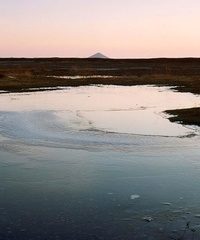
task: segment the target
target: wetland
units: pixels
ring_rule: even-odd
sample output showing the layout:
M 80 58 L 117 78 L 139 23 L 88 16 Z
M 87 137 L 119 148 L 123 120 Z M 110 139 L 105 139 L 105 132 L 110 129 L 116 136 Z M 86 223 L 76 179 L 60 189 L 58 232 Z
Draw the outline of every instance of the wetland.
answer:
M 0 158 L 1 202 L 0 239 L 27 239 L 81 239 L 121 239 L 199 239 L 200 235 L 199 207 L 200 195 L 199 191 L 200 177 L 200 134 L 198 117 L 193 118 L 189 123 L 182 118 L 198 111 L 200 104 L 198 76 L 198 59 L 166 60 L 137 60 L 45 59 L 1 59 L 0 130 Z M 168 119 L 180 116 L 179 119 Z

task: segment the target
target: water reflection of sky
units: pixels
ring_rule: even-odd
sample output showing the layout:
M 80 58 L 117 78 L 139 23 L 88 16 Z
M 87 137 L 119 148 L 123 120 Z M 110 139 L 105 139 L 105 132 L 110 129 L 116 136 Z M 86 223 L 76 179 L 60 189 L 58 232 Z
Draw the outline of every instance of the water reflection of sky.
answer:
M 94 130 L 119 133 L 125 133 L 151 135 L 178 136 L 188 134 L 192 131 L 182 126 L 168 121 L 162 112 L 168 109 L 172 109 L 192 107 L 196 107 L 200 105 L 200 98 L 190 93 L 178 93 L 164 87 L 140 86 L 127 87 L 117 86 L 86 86 L 88 87 L 68 88 L 57 91 L 42 92 L 26 93 L 27 94 L 20 93 L 4 94 L 0 96 L 1 100 L 0 111 L 35 111 L 41 110 L 50 111 L 59 118 L 59 120 L 69 127 L 76 130 Z
M 106 86 L 102 87 L 90 86 L 91 87 L 68 88 L 60 91 L 8 94 L 0 94 L 0 159 L 1 201 L 2 205 L 0 226 L 2 239 L 85 239 L 97 237 L 101 239 L 148 239 L 167 239 L 171 236 L 175 239 L 179 239 L 182 235 L 186 222 L 190 221 L 192 226 L 196 231 L 195 239 L 200 237 L 198 214 L 200 197 L 198 189 L 200 184 L 199 151 L 199 135 L 191 138 L 138 135 L 129 133 L 152 134 L 181 134 L 186 134 L 191 131 L 177 124 L 172 124 L 163 117 L 162 110 L 169 109 L 198 106 L 200 98 L 191 94 L 173 92 L 166 88 L 150 87 L 122 87 Z M 191 239 L 190 231 L 184 239 Z M 153 221 L 143 221 L 149 216 Z

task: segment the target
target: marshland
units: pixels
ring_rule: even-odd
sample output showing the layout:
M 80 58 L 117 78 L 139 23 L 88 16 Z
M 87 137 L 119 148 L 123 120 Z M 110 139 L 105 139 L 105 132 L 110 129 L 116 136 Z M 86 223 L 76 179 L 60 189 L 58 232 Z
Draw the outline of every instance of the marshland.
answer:
M 86 58 L 82 59 L 76 58 L 28 58 L 0 58 L 0 90 L 12 92 L 19 91 L 29 91 L 47 87 L 52 87 L 54 88 L 66 86 L 81 86 L 95 84 L 118 85 L 126 86 L 143 85 L 171 86 L 178 91 L 183 92 L 190 92 L 196 94 L 200 93 L 200 58 L 177 58 L 139 59 L 94 59 Z M 176 118 L 177 121 L 182 121 L 189 124 L 193 124 L 192 120 L 193 118 L 195 124 L 200 125 L 199 114 L 199 108 L 194 108 L 189 110 L 192 111 L 192 115 L 186 113 L 183 119 Z M 179 115 L 179 111 L 174 113 Z M 79 76 L 74 79 L 73 76 Z
M 199 163 L 200 149 L 199 111 L 200 103 L 200 59 L 63 59 L 59 58 L 37 59 L 11 58 L 13 59 L 0 59 L 0 138 L 1 218 L 1 230 L 0 239 L 62 239 L 128 239 L 198 239 L 200 235 L 199 220 L 200 214 L 199 201 L 200 167 Z

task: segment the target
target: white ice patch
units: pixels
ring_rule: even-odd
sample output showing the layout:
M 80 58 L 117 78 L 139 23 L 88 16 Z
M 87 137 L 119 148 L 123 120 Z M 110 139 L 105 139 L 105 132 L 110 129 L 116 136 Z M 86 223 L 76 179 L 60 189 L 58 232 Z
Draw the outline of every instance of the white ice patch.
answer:
M 139 196 L 141 195 L 133 194 L 135 195 L 131 195 L 131 200 L 133 200 L 141 197 Z

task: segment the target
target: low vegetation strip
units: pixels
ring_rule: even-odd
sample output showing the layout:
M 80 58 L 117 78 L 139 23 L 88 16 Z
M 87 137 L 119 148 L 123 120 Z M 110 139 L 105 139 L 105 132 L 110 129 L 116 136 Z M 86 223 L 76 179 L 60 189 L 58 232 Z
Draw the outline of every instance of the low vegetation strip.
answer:
M 185 91 L 200 94 L 200 59 L 196 58 L 182 59 L 106 59 L 75 59 L 71 58 L 67 59 L 57 58 L 42 59 L 10 58 L 6 59 L 0 58 L 0 90 L 16 91 L 25 90 L 29 88 L 64 86 L 76 86 L 94 84 L 109 84 L 124 85 L 153 84 L 160 85 L 177 86 L 178 91 Z M 78 79 L 68 79 L 60 78 L 56 79 L 54 76 L 78 76 L 84 76 Z M 114 76 L 106 79 L 100 77 L 98 78 L 85 78 L 85 76 Z

